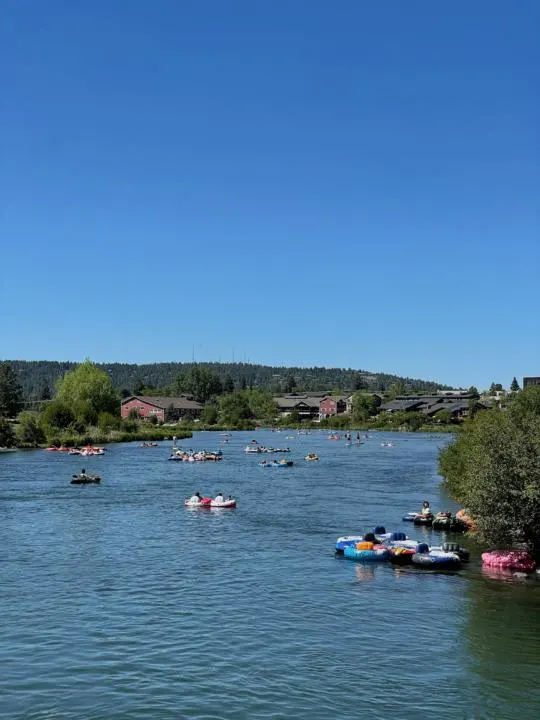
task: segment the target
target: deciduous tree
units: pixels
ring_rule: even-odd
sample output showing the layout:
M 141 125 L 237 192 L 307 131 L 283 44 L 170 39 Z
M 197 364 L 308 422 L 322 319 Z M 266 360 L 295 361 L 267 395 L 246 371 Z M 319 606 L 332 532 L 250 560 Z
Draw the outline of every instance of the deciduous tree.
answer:
M 99 369 L 88 359 L 79 366 L 65 375 L 58 383 L 56 398 L 69 407 L 74 409 L 84 423 L 88 421 L 84 414 L 94 413 L 95 418 L 102 412 L 109 412 L 113 414 L 118 414 L 120 405 L 118 396 L 107 373 Z
M 540 552 L 540 387 L 525 389 L 515 396 L 515 400 L 506 412 L 485 411 L 479 413 L 471 420 L 467 422 L 456 441 L 441 452 L 439 466 L 447 487 L 454 497 L 469 509 L 476 521 L 481 538 L 493 544 L 508 545 L 518 542 L 523 542 L 536 552 Z

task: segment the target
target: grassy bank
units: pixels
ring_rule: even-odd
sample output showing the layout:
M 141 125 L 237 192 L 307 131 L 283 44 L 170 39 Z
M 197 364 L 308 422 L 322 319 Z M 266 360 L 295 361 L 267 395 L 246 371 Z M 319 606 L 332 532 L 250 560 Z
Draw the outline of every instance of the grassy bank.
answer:
M 139 441 L 158 441 L 172 439 L 174 435 L 180 440 L 192 437 L 192 431 L 170 427 L 151 427 L 141 428 L 135 431 L 113 430 L 106 431 L 90 427 L 83 433 L 66 432 L 51 436 L 46 443 L 40 443 L 37 447 L 61 446 L 68 447 L 81 447 L 85 445 L 100 445 L 112 443 Z M 36 444 L 18 442 L 16 447 L 23 449 L 35 448 Z

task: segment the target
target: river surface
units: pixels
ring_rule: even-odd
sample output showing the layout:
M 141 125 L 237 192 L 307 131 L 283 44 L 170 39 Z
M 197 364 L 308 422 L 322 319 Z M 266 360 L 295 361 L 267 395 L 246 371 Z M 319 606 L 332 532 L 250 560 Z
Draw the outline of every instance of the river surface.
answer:
M 104 457 L 80 458 L 38 451 L 0 454 L 0 717 L 8 719 L 137 720 L 144 718 L 206 720 L 280 719 L 315 720 L 469 718 L 536 720 L 540 714 L 540 581 L 492 578 L 481 571 L 477 548 L 460 538 L 475 553 L 472 563 L 458 572 L 439 573 L 381 565 L 363 565 L 333 555 L 337 535 L 370 530 L 378 523 L 439 545 L 442 535 L 401 523 L 401 516 L 429 499 L 434 510 L 457 508 L 441 491 L 436 466 L 438 449 L 450 440 L 448 436 L 375 433 L 360 446 L 327 440 L 324 433 L 296 436 L 264 431 L 234 434 L 226 445 L 217 433 L 199 433 L 179 445 L 188 448 L 224 449 L 221 463 L 168 462 L 170 443 L 143 449 L 136 443 L 110 446 Z M 252 437 L 267 445 L 291 447 L 295 466 L 289 469 L 259 468 L 260 457 L 242 452 Z M 198 490 L 204 495 L 221 490 L 238 498 L 237 510 L 188 510 L 182 500 Z M 83 467 L 104 477 L 101 486 L 70 486 L 70 477 Z M 302 457 L 312 450 L 320 454 L 320 463 L 305 463 Z

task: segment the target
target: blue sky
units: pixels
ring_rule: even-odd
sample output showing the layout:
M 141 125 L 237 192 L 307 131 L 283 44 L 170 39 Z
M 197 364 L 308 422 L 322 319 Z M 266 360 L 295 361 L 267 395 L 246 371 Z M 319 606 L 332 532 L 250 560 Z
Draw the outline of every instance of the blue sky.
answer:
M 46 0 L 5 0 L 0 35 L 0 56 L 3 115 L 0 143 L 1 252 L 0 279 L 0 358 L 143 362 L 166 361 L 247 359 L 259 363 L 358 367 L 465 385 L 509 384 L 514 375 L 540 374 L 540 278 L 538 129 L 540 125 L 538 24 L 540 5 L 536 0 L 435 3 L 430 1 L 212 0 Z

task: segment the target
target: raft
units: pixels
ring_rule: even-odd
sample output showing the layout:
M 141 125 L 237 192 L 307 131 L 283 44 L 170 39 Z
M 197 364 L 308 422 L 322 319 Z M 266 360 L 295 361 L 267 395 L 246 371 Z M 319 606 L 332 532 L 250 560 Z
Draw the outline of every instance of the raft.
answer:
M 227 509 L 236 508 L 236 499 L 226 500 L 222 502 L 217 502 L 210 498 L 203 498 L 201 502 L 197 503 L 193 503 L 188 500 L 184 500 L 184 506 L 191 508 L 229 508 Z
M 433 516 L 431 513 L 427 514 L 418 513 L 416 517 L 414 518 L 413 523 L 416 525 L 427 526 L 431 526 L 433 521 Z
M 79 475 L 73 475 L 72 479 L 70 484 L 80 485 L 93 484 L 98 484 L 101 482 L 101 478 L 99 476 Z
M 516 551 L 508 550 L 506 551 L 495 551 L 484 553 L 481 555 L 483 564 L 489 567 L 503 569 L 508 569 L 517 570 L 523 572 L 533 572 L 536 566 L 536 562 L 528 551 Z

